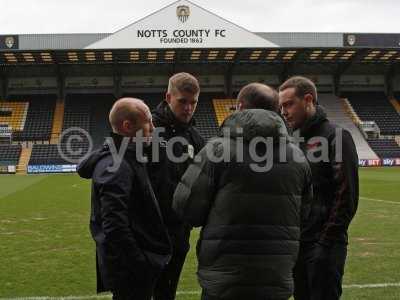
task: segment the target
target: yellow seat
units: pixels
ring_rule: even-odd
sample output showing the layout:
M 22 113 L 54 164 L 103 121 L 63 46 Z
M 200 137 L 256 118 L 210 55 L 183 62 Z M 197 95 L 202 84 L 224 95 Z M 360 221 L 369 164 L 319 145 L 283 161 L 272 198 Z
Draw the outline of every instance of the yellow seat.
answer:
M 0 111 L 7 112 L 11 112 L 11 114 L 6 116 L 4 115 L 0 115 L 0 124 L 5 124 L 9 125 L 12 129 L 14 131 L 23 131 L 26 119 L 29 106 L 29 102 L 0 102 Z
M 213 104 L 216 117 L 219 127 L 227 117 L 231 114 L 236 111 L 236 107 L 237 101 L 236 99 L 213 99 Z

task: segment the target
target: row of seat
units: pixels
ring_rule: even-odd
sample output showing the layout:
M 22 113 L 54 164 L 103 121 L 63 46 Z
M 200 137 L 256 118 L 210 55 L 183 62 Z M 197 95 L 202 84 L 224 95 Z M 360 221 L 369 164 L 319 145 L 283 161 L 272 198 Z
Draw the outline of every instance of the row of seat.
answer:
M 62 143 L 58 145 L 52 144 L 37 144 L 33 145 L 32 153 L 29 161 L 29 165 L 56 165 L 75 164 L 87 154 L 89 149 L 89 143 L 76 141 L 71 143 Z
M 358 92 L 349 92 L 343 95 L 343 96 L 347 98 L 355 111 L 359 117 L 363 121 L 375 121 L 380 129 L 381 134 L 386 135 L 400 135 L 400 115 L 393 106 L 388 100 L 384 93 Z
M 22 145 L 14 145 L 8 144 L 10 145 L 0 145 L 0 166 L 17 165 L 18 163 L 22 147 L 20 146 Z
M 11 111 L 10 115 L 4 115 L 0 117 L 0 123 L 7 124 L 12 127 L 13 133 L 13 140 L 18 141 L 46 141 L 50 139 L 51 131 L 56 99 L 56 95 L 12 95 L 8 97 L 7 101 L 0 102 L 0 110 L 5 111 Z
M 377 155 L 381 158 L 400 158 L 400 147 L 394 139 L 369 139 L 368 142 L 371 147 Z

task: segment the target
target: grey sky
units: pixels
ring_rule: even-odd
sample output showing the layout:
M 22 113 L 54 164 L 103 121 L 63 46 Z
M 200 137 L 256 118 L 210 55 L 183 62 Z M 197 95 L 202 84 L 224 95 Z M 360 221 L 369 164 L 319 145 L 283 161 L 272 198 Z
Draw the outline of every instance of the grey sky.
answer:
M 285 0 L 281 1 L 261 0 L 244 0 L 240 1 L 228 0 L 194 0 L 195 3 L 251 31 L 260 32 L 386 32 L 400 32 L 400 0 L 395 0 Z M 113 32 L 173 2 L 172 0 L 63 0 L 0 0 L 1 7 L 0 28 L 0 34 L 43 33 L 76 33 L 99 32 Z

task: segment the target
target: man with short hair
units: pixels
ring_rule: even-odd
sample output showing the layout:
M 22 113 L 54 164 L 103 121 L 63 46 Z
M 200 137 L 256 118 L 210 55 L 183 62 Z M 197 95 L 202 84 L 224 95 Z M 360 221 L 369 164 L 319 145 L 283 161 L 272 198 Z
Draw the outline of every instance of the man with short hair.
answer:
M 259 83 L 250 83 L 242 88 L 239 92 L 237 97 L 239 110 L 250 109 L 262 109 L 271 111 L 279 113 L 279 97 L 277 92 L 271 87 L 267 85 Z
M 347 253 L 348 235 L 348 228 L 357 210 L 359 193 L 358 166 L 358 158 L 355 146 L 350 133 L 346 130 L 331 123 L 328 119 L 322 107 L 317 104 L 317 92 L 314 82 L 304 77 L 297 76 L 289 79 L 282 84 L 279 89 L 279 100 L 282 114 L 291 129 L 300 132 L 300 137 L 305 139 L 299 143 L 301 148 L 309 161 L 312 172 L 314 192 L 314 199 L 309 220 L 303 224 L 299 258 L 295 270 L 295 291 L 294 295 L 296 300 L 330 300 L 339 299 L 342 293 L 342 280 Z
M 139 141 L 132 141 L 131 137 L 138 137 L 149 138 L 153 130 L 152 118 L 148 107 L 140 99 L 123 98 L 115 102 L 109 114 L 109 119 L 112 129 L 111 140 L 107 141 L 101 149 L 95 151 L 78 165 L 78 173 L 82 178 L 92 179 L 90 230 L 96 246 L 97 292 L 111 291 L 115 300 L 151 300 L 156 279 L 169 260 L 171 253 L 171 247 L 168 234 L 147 174 L 146 166 L 137 156 L 136 147 L 145 145 L 138 145 Z M 144 153 L 138 153 L 143 157 Z M 115 157 L 119 156 L 120 160 Z
M 180 275 L 189 247 L 189 239 L 191 227 L 180 219 L 172 209 L 172 202 L 174 191 L 182 176 L 191 162 L 195 154 L 199 152 L 204 145 L 204 141 L 194 126 L 195 122 L 193 115 L 197 106 L 200 91 L 200 87 L 198 81 L 193 75 L 186 73 L 177 73 L 169 79 L 168 89 L 165 98 L 153 112 L 153 119 L 155 127 L 164 130 L 159 136 L 165 141 L 159 145 L 160 161 L 152 163 L 152 168 L 150 174 L 155 193 L 159 202 L 162 213 L 171 238 L 173 249 L 173 255 L 171 260 L 167 267 L 163 272 L 157 283 L 154 296 L 156 300 L 171 300 L 175 299 L 176 291 Z M 167 145 L 170 140 L 179 138 L 183 139 L 185 144 L 178 142 L 174 143 L 172 149 L 172 153 L 174 157 L 179 158 L 186 156 L 188 159 L 178 162 L 172 160 L 172 157 L 168 157 Z

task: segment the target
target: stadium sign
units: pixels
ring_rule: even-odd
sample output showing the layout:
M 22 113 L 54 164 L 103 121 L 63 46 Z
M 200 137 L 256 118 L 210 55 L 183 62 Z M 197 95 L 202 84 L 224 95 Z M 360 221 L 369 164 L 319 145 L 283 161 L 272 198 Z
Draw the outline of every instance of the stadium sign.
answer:
M 76 165 L 28 165 L 27 172 L 30 173 L 65 173 L 76 172 Z
M 382 165 L 385 166 L 400 166 L 400 158 L 386 158 L 382 160 Z
M 19 40 L 17 35 L 0 35 L 0 49 L 7 49 L 9 50 L 14 49 L 18 49 L 19 47 Z
M 185 5 L 182 5 L 177 7 L 177 16 L 179 20 L 183 23 L 186 22 L 190 15 L 190 10 L 189 6 Z
M 386 158 L 382 159 L 359 159 L 359 166 L 362 167 L 368 167 L 387 166 L 400 166 L 400 158 Z
M 359 166 L 362 167 L 372 167 L 381 166 L 382 162 L 381 159 L 359 159 Z
M 361 33 L 355 34 L 357 33 L 344 33 L 343 36 L 343 45 L 346 47 L 372 47 L 393 48 L 400 47 L 400 34 L 381 34 Z
M 128 26 L 103 39 L 92 44 L 86 47 L 86 49 L 122 49 L 131 48 L 140 49 L 181 48 L 231 48 L 278 47 L 277 45 L 249 31 L 210 12 L 186 0 L 180 0 L 143 19 Z

